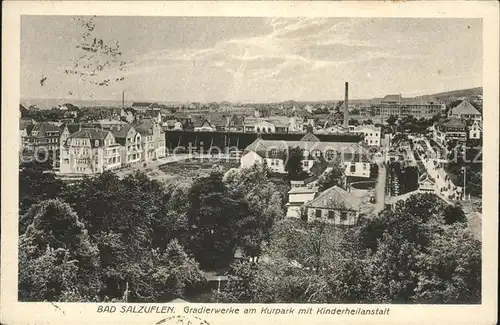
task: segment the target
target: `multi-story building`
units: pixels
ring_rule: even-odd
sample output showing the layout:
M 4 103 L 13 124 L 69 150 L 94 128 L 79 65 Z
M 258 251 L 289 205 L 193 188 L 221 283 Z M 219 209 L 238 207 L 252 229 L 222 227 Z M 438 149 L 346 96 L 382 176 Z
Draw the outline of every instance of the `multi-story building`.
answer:
M 134 125 L 134 129 L 141 135 L 142 145 L 142 153 L 141 160 L 145 162 L 154 160 L 165 157 L 166 153 L 165 146 L 166 145 L 165 138 L 165 133 L 160 124 L 156 121 L 158 120 L 151 119 L 147 120 L 142 120 L 141 122 Z
M 338 142 L 321 142 L 314 136 L 308 133 L 299 141 L 269 140 L 257 139 L 244 150 L 240 163 L 242 168 L 249 167 L 257 163 L 265 165 L 271 169 L 275 173 L 285 173 L 287 155 L 292 148 L 299 148 L 302 153 L 302 158 L 301 163 L 303 171 L 310 171 L 316 164 L 320 164 L 324 162 L 327 164 L 341 164 L 346 176 L 361 177 L 366 178 L 370 177 L 370 162 L 369 153 L 367 149 L 358 143 Z
M 362 133 L 364 136 L 363 142 L 367 145 L 371 147 L 380 147 L 381 143 L 381 127 L 376 127 L 372 125 L 368 125 L 352 126 L 353 125 L 349 126 L 349 131 L 352 132 L 358 133 Z
M 474 120 L 470 126 L 467 128 L 469 128 L 468 137 L 469 139 L 478 140 L 482 138 L 482 124 L 480 121 L 476 120 Z
M 276 132 L 276 128 L 274 124 L 267 121 L 266 119 L 262 118 L 248 118 L 244 120 L 244 132 L 266 133 L 274 133 Z
M 467 127 L 465 122 L 457 118 L 448 118 L 450 119 L 441 120 L 435 123 L 433 127 L 433 137 L 435 141 L 444 145 L 451 141 L 465 142 L 467 139 Z
M 135 128 L 132 125 L 128 124 L 123 126 L 117 126 L 111 130 L 117 142 L 120 146 L 120 153 L 122 165 L 126 167 L 127 166 L 138 163 L 141 161 L 143 151 L 142 146 L 142 138 L 141 134 L 137 132 Z
M 244 122 L 243 124 L 244 119 L 243 117 L 239 117 L 236 115 L 232 115 L 232 116 L 228 121 L 226 129 L 230 132 L 244 132 Z
M 301 207 L 306 203 L 314 199 L 318 191 L 318 187 L 314 186 L 301 186 L 299 187 L 293 187 L 288 193 L 288 203 L 286 204 L 287 212 L 286 216 L 294 218 L 301 218 Z
M 43 150 L 49 152 L 56 151 L 59 149 L 59 145 L 61 130 L 60 128 L 48 122 L 39 122 L 34 125 L 29 133 L 25 131 L 22 141 L 24 148 L 25 149 L 32 152 L 36 152 L 38 150 Z
M 354 196 L 345 190 L 337 186 L 333 186 L 320 194 L 315 198 L 304 205 L 304 214 L 307 222 L 318 221 L 329 223 L 342 226 L 352 226 L 356 225 L 358 221 L 362 202 L 360 198 Z
M 437 115 L 444 111 L 445 107 L 444 103 L 440 103 L 429 101 L 429 102 L 412 99 L 406 99 L 400 95 L 388 95 L 376 103 L 372 104 L 372 108 L 374 115 L 380 117 L 383 121 L 393 115 L 398 117 L 407 116 L 412 116 L 418 119 L 422 118 L 429 119 L 436 115 Z
M 111 132 L 99 129 L 92 128 L 90 129 L 82 129 L 68 136 L 60 147 L 60 174 L 83 175 L 101 173 L 106 170 L 114 169 L 121 166 L 120 145 L 116 143 L 115 138 Z

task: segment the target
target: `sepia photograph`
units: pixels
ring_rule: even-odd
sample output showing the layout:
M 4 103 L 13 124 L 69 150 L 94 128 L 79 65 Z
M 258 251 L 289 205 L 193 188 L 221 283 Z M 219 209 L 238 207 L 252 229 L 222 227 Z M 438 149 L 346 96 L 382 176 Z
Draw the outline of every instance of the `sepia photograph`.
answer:
M 148 302 L 307 303 L 481 304 L 482 153 L 483 149 L 482 28 L 481 19 L 193 17 L 46 16 L 21 16 L 21 65 L 19 197 L 19 278 L 18 297 L 19 301 L 96 302 Z
M 224 325 L 266 323 L 283 324 L 380 323 L 494 324 L 497 310 L 498 178 L 499 18 L 491 13 L 500 6 L 486 1 L 418 2 L 191 2 L 35 1 L 6 3 L 3 22 L 2 59 L 2 196 L 0 293 L 0 324 L 77 324 Z

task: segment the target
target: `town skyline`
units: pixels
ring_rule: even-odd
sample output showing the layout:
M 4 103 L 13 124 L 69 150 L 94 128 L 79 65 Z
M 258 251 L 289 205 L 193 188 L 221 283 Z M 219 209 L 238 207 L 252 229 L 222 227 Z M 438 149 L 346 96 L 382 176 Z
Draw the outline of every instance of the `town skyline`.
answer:
M 127 99 L 135 101 L 265 103 L 289 101 L 320 101 L 343 100 L 343 82 L 348 81 L 351 86 L 351 99 L 367 99 L 402 93 L 404 98 L 482 86 L 482 32 L 481 21 L 477 19 L 401 19 L 391 18 L 373 19 L 351 18 L 312 19 L 216 18 L 146 17 L 95 17 L 95 33 L 107 41 L 119 41 L 126 63 L 126 71 L 108 70 L 112 76 L 124 76 L 124 81 L 104 87 L 93 86 L 65 74 L 63 70 L 76 54 L 75 48 L 82 31 L 75 21 L 76 17 L 44 16 L 23 16 L 21 32 L 21 74 L 25 79 L 21 87 L 21 98 L 60 98 L 68 101 L 72 99 L 121 100 L 121 92 L 125 90 Z M 138 27 L 123 35 L 119 30 L 132 23 Z M 44 85 L 40 85 L 41 76 L 48 77 Z

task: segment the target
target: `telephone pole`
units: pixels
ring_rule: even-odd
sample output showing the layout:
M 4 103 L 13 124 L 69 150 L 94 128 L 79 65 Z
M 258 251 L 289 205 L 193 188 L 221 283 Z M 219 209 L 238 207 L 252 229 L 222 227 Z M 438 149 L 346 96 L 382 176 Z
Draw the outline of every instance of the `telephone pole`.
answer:
M 463 200 L 466 201 L 466 172 L 467 168 L 465 166 L 463 167 L 462 168 L 464 172 L 464 181 L 463 196 Z

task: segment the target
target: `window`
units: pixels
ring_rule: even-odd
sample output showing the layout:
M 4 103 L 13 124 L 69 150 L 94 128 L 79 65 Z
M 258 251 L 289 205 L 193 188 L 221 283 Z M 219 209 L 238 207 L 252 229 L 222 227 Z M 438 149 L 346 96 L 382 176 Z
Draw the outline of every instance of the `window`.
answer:
M 322 216 L 322 211 L 320 209 L 316 209 L 315 212 L 315 217 L 317 218 L 321 218 Z
M 334 158 L 335 156 L 335 151 L 333 150 L 327 150 L 326 152 L 326 156 L 328 160 L 330 160 Z
M 99 146 L 99 140 L 95 140 L 95 146 Z
M 343 211 L 341 211 L 340 216 L 340 220 L 344 221 L 347 220 L 347 212 Z
M 353 173 L 355 172 L 356 168 L 355 164 L 351 164 L 350 168 L 350 172 Z
M 278 152 L 278 150 L 273 148 L 273 149 L 270 150 L 271 157 L 272 156 L 274 157 L 277 156 Z
M 321 155 L 321 151 L 317 149 L 316 148 L 313 152 L 313 156 L 317 158 L 319 158 Z
M 271 133 L 271 129 L 272 128 L 268 127 L 268 133 Z
M 273 159 L 271 159 L 271 166 L 274 166 L 275 164 Z
M 328 219 L 335 219 L 335 211 L 333 210 L 329 210 L 328 213 Z

